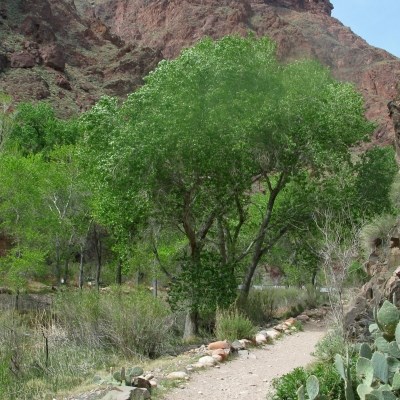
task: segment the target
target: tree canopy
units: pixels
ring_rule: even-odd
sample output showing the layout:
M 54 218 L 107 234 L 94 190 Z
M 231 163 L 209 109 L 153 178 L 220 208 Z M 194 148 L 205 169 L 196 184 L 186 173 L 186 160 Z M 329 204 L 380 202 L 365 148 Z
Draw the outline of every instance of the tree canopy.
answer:
M 285 233 L 297 226 L 311 221 L 311 214 L 325 181 L 351 162 L 349 149 L 365 138 L 373 126 L 365 119 L 362 99 L 352 85 L 335 81 L 327 70 L 314 61 L 299 61 L 289 64 L 278 64 L 275 55 L 275 45 L 268 39 L 226 37 L 217 41 L 204 39 L 191 49 L 184 50 L 176 60 L 162 62 L 145 80 L 144 86 L 130 96 L 120 108 L 113 99 L 105 98 L 82 118 L 85 139 L 83 148 L 103 201 L 107 201 L 120 228 L 130 222 L 137 227 L 151 218 L 164 227 L 182 232 L 188 244 L 186 257 L 192 261 L 182 263 L 182 268 L 194 271 L 201 266 L 202 255 L 211 250 L 221 254 L 218 269 L 230 262 L 232 269 L 240 262 L 248 262 L 244 272 L 244 294 L 248 292 L 255 268 L 262 258 Z M 264 202 L 253 237 L 238 250 L 240 234 L 247 221 L 248 210 L 255 184 L 265 193 Z M 236 250 L 234 257 L 226 257 L 232 247 Z M 192 303 L 192 311 L 196 311 L 197 305 Z

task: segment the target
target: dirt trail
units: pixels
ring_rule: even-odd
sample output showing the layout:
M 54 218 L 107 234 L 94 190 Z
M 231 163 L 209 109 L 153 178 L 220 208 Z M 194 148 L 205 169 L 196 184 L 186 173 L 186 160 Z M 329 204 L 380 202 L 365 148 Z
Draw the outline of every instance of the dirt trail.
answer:
M 314 360 L 311 355 L 316 343 L 324 336 L 325 328 L 308 323 L 303 331 L 286 337 L 278 341 L 273 345 L 269 345 L 261 349 L 251 350 L 247 356 L 238 358 L 230 362 L 220 365 L 220 368 L 212 368 L 204 372 L 193 374 L 189 382 L 183 387 L 175 389 L 167 394 L 163 399 L 168 400 L 230 400 L 235 399 L 258 400 L 265 400 L 267 393 L 270 389 L 272 379 L 276 377 L 287 373 L 296 367 L 304 366 Z

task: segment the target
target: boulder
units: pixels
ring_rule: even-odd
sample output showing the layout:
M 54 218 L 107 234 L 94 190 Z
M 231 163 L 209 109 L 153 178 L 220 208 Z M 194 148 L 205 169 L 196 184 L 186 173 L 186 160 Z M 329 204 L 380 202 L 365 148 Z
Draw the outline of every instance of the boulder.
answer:
M 147 390 L 148 389 L 135 387 L 131 393 L 129 400 L 134 400 L 151 399 L 151 395 L 149 391 Z
M 136 377 L 134 378 L 133 379 L 132 384 L 134 387 L 143 388 L 147 389 L 147 390 L 151 391 L 151 386 L 150 382 L 143 377 Z
M 269 338 L 273 340 L 277 338 L 277 336 L 278 338 L 280 334 L 277 330 L 273 329 L 269 329 L 271 330 L 267 330 L 266 333 Z
M 259 345 L 265 344 L 267 341 L 267 336 L 262 333 L 257 333 L 255 337 L 256 344 Z
M 204 369 L 206 366 L 205 365 L 198 362 L 190 365 L 190 370 L 197 370 Z
M 54 32 L 50 25 L 49 25 L 41 19 L 33 16 L 27 16 L 20 26 L 20 32 L 26 36 L 30 37 L 39 43 L 46 43 L 55 41 L 56 37 Z
M 235 351 L 237 351 L 242 350 L 246 348 L 246 344 L 239 340 L 235 340 L 231 345 L 231 348 Z
M 243 344 L 243 347 L 244 345 L 246 349 L 247 348 L 253 345 L 253 342 L 251 340 L 245 339 L 240 339 L 239 342 Z
M 273 329 L 279 332 L 284 332 L 288 329 L 288 325 L 287 325 L 283 323 L 276 325 Z
M 71 84 L 70 83 L 66 77 L 62 75 L 58 75 L 56 78 L 56 85 L 66 90 L 72 90 Z
M 189 375 L 186 372 L 182 371 L 176 371 L 174 372 L 170 372 L 172 373 L 168 374 L 166 378 L 170 380 L 187 380 L 189 379 Z
M 213 350 L 211 356 L 219 362 L 225 361 L 228 357 L 230 353 L 229 349 L 215 349 L 217 350 Z
M 26 51 L 20 51 L 22 52 L 13 53 L 10 58 L 11 69 L 12 68 L 33 68 L 37 63 L 34 55 Z
M 127 387 L 122 386 L 114 389 L 107 393 L 101 400 L 135 400 L 150 399 L 151 397 L 148 389 Z
M 203 365 L 207 367 L 210 367 L 215 365 L 216 363 L 215 359 L 211 356 L 202 356 L 198 361 L 198 363 Z
M 63 72 L 65 69 L 65 64 L 66 62 L 64 49 L 60 45 L 56 44 L 52 44 L 41 47 L 40 52 L 44 65 L 59 71 Z
M 213 342 L 208 345 L 208 350 L 226 349 L 229 349 L 231 346 L 229 342 L 225 341 L 215 341 L 217 342 Z
M 300 314 L 302 315 L 298 315 L 296 318 L 296 320 L 300 321 L 301 322 L 306 322 L 310 320 L 310 317 L 304 314 Z
M 290 318 L 288 319 L 283 323 L 286 325 L 290 327 L 294 325 L 295 325 L 296 321 L 296 319 L 294 318 Z
M 218 363 L 224 362 L 223 361 L 223 359 L 221 355 L 215 354 L 217 355 L 212 355 L 212 358 Z

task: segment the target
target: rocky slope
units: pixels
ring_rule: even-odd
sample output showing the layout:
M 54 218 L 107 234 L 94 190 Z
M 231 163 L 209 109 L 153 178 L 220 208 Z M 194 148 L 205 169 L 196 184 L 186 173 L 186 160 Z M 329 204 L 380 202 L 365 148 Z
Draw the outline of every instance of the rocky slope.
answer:
M 374 135 L 375 141 L 385 143 L 390 140 L 393 128 L 388 117 L 386 104 L 397 95 L 397 85 L 400 75 L 400 60 L 385 51 L 372 47 L 331 16 L 332 4 L 327 0 L 24 0 L 3 0 L 5 4 L 0 11 L 0 89 L 14 95 L 16 99 L 48 99 L 57 104 L 58 109 L 63 113 L 84 109 L 91 104 L 103 93 L 122 96 L 140 85 L 142 76 L 152 69 L 161 58 L 172 58 L 177 56 L 182 48 L 191 45 L 206 35 L 215 38 L 234 33 L 244 35 L 250 30 L 259 35 L 268 35 L 278 42 L 278 55 L 283 60 L 291 60 L 303 57 L 314 57 L 331 68 L 334 75 L 339 79 L 354 82 L 366 99 L 367 116 L 380 122 Z

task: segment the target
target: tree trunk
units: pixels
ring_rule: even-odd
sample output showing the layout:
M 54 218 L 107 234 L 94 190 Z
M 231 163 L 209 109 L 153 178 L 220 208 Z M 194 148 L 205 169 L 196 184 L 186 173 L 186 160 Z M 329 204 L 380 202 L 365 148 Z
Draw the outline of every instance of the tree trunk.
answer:
M 267 250 L 264 243 L 269 227 L 275 202 L 278 195 L 285 185 L 284 180 L 284 174 L 281 174 L 278 183 L 274 189 L 269 182 L 270 194 L 264 217 L 260 226 L 254 248 L 253 255 L 251 262 L 248 266 L 242 285 L 238 299 L 238 304 L 243 306 L 246 302 L 250 291 L 252 280 L 260 259 Z M 278 236 L 269 243 L 268 248 L 271 248 L 281 236 L 285 233 L 286 229 L 280 231 Z
M 152 289 L 153 295 L 156 299 L 158 295 L 158 281 L 157 279 L 153 279 L 152 285 Z
M 123 260 L 119 259 L 116 272 L 116 283 L 119 285 L 123 284 L 122 283 L 122 261 Z
M 56 273 L 57 285 L 59 285 L 61 281 L 61 265 L 59 244 L 57 242 L 56 247 Z
M 194 337 L 198 334 L 198 312 L 191 311 L 189 310 L 186 315 L 184 332 L 183 339 L 185 340 L 189 340 Z
M 95 228 L 94 234 L 95 232 L 95 244 L 97 260 L 96 261 L 96 287 L 98 291 L 100 288 L 101 271 L 102 265 L 102 243 L 99 235 L 96 229 Z
M 262 256 L 262 242 L 260 241 L 256 243 L 256 247 L 253 254 L 252 260 L 248 267 L 240 289 L 238 300 L 238 305 L 245 305 L 250 291 L 252 281 L 255 271 Z
M 65 261 L 64 278 L 64 284 L 67 285 L 67 283 L 69 280 L 69 260 L 67 257 Z

